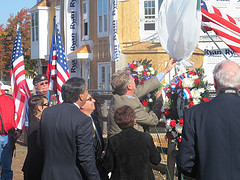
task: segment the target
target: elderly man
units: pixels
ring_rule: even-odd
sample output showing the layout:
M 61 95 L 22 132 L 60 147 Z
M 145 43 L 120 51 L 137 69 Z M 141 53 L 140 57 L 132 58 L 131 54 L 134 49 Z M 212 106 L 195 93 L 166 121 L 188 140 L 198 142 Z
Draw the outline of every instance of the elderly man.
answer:
M 234 62 L 230 61 L 223 61 L 217 64 L 213 72 L 214 80 L 214 85 L 216 90 L 217 96 L 209 102 L 200 104 L 184 111 L 184 124 L 182 138 L 179 148 L 179 152 L 177 156 L 177 163 L 179 170 L 185 174 L 196 178 L 199 180 L 237 180 L 240 176 L 240 137 L 239 133 L 240 121 L 240 98 L 238 94 L 240 87 L 240 66 Z
M 67 80 L 62 87 L 62 98 L 64 102 L 58 105 L 52 106 L 44 110 L 40 122 L 40 141 L 44 149 L 44 165 L 42 175 L 42 179 L 57 180 L 75 179 L 82 180 L 85 174 L 88 180 L 100 180 L 100 176 L 96 167 L 93 143 L 93 129 L 90 117 L 81 112 L 80 109 L 86 102 L 88 94 L 86 83 L 84 79 L 75 77 Z
M 56 95 L 55 93 L 50 93 L 49 89 L 49 85 L 47 76 L 43 74 L 39 74 L 35 76 L 33 80 L 34 90 L 35 88 L 36 95 L 42 95 L 46 96 L 51 106 L 57 104 L 57 100 Z M 30 117 L 28 103 L 27 101 L 26 105 L 25 122 L 25 129 L 28 129 L 29 123 L 29 115 Z
M 108 121 L 108 138 L 122 131 L 114 121 L 114 114 L 117 109 L 125 105 L 129 106 L 135 111 L 136 115 L 136 123 L 134 127 L 138 130 L 143 131 L 145 126 L 153 125 L 157 125 L 159 119 L 157 115 L 153 111 L 147 112 L 144 107 L 139 100 L 139 98 L 156 89 L 160 87 L 160 82 L 168 72 L 172 70 L 172 69 L 176 64 L 176 60 L 171 59 L 168 63 L 165 69 L 155 77 L 152 78 L 136 88 L 134 78 L 130 74 L 130 72 L 125 70 L 121 71 L 117 71 L 112 77 L 111 85 L 114 91 L 114 94 L 110 105 Z

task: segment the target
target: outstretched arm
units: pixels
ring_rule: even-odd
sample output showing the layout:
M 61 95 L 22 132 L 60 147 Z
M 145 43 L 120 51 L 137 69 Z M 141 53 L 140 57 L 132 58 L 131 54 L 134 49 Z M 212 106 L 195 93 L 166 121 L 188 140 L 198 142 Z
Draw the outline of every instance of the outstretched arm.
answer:
M 170 71 L 172 70 L 175 65 L 176 67 L 177 62 L 178 61 L 174 59 L 170 59 L 165 69 L 162 71 L 163 75 L 165 75 Z

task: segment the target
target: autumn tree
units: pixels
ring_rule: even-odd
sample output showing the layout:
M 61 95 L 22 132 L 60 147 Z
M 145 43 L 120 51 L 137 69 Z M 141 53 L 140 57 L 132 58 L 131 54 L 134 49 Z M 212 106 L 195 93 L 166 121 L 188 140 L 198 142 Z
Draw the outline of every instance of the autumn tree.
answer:
M 6 28 L 5 29 L 5 38 L 3 39 L 4 51 L 4 55 L 3 59 L 6 71 L 7 77 L 10 77 L 10 65 L 12 53 L 12 51 L 16 37 L 17 33 L 17 25 L 19 25 L 22 39 L 22 44 L 24 56 L 24 60 L 25 66 L 26 75 L 31 77 L 35 76 L 35 75 L 37 71 L 37 61 L 35 60 L 31 60 L 31 45 L 30 20 L 31 16 L 32 15 L 28 14 L 28 9 L 23 8 L 20 12 L 19 11 L 15 17 L 13 14 L 10 14 L 10 18 L 8 19 L 8 23 Z

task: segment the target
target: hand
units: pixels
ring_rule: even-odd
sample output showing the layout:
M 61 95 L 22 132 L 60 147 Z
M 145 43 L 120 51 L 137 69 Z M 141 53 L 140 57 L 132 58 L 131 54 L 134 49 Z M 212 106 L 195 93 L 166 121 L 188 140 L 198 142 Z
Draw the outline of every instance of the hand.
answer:
M 170 71 L 172 70 L 175 65 L 176 67 L 177 62 L 178 61 L 174 59 L 170 59 L 166 67 L 166 68 L 161 72 L 165 75 Z
M 14 138 L 16 142 L 17 140 L 20 136 L 21 134 L 21 130 L 17 129 L 16 131 L 15 129 Z
M 165 87 L 161 87 L 161 89 L 157 91 L 156 96 L 156 100 L 157 100 L 162 97 L 162 92 L 164 88 Z

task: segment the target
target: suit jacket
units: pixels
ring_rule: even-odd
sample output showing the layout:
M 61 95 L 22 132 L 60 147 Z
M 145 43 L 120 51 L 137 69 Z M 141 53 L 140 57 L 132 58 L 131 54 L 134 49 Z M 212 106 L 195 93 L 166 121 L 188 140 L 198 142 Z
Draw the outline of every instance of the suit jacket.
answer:
M 237 180 L 240 176 L 240 136 L 239 132 L 240 122 L 240 97 L 236 94 L 222 93 L 209 102 L 192 107 L 184 112 L 184 124 L 182 138 L 179 148 L 179 152 L 177 156 L 177 165 L 182 172 L 198 179 L 207 180 Z
M 103 165 L 107 171 L 112 172 L 110 180 L 155 180 L 152 170 L 150 162 L 155 165 L 159 164 L 161 159 L 160 154 L 154 144 L 152 137 L 148 133 L 140 132 L 135 129 L 131 127 L 132 128 L 125 129 L 118 134 L 110 138 L 107 145 L 106 153 L 103 159 Z
M 135 111 L 136 115 L 136 123 L 134 127 L 135 128 L 140 131 L 143 131 L 145 126 L 153 125 L 157 125 L 159 121 L 159 119 L 155 113 L 157 112 L 150 111 L 149 113 L 148 113 L 140 101 L 139 98 L 156 89 L 160 87 L 160 83 L 158 79 L 154 77 L 142 84 L 142 85 L 138 86 L 134 94 L 133 98 L 129 98 L 125 95 L 122 95 L 114 94 L 112 98 L 109 110 L 108 119 L 108 137 L 110 137 L 120 132 L 121 132 L 121 130 L 115 122 L 114 119 L 114 114 L 116 110 L 117 109 L 125 105 L 129 106 Z M 158 114 L 159 114 L 160 110 L 160 108 L 159 108 L 157 113 Z
M 62 104 L 49 107 L 43 111 L 42 118 L 40 124 L 40 139 L 43 145 L 44 151 L 44 164 L 42 176 L 42 180 L 63 180 L 68 179 L 75 180 L 79 180 L 83 179 L 81 171 L 85 171 L 84 172 L 89 180 L 100 180 L 99 174 L 96 167 L 94 151 L 93 144 L 93 132 L 92 123 L 90 117 L 81 112 L 77 106 L 71 103 L 62 103 Z

